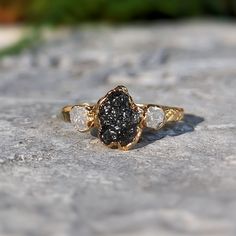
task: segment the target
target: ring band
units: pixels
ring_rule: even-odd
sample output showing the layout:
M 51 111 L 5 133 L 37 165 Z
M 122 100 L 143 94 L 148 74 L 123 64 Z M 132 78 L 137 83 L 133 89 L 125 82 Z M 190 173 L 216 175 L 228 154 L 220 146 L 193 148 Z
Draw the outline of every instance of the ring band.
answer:
M 148 128 L 158 130 L 168 123 L 180 121 L 184 116 L 184 109 L 182 108 L 158 105 L 154 104 L 135 104 L 126 87 L 122 86 L 118 86 L 111 90 L 95 104 L 89 104 L 85 103 L 76 105 L 70 105 L 63 107 L 61 114 L 64 121 L 72 123 L 79 132 L 86 132 L 93 128 L 98 128 L 99 132 L 99 137 L 103 144 L 112 148 L 118 148 L 122 150 L 128 150 L 134 146 L 139 140 L 144 128 Z

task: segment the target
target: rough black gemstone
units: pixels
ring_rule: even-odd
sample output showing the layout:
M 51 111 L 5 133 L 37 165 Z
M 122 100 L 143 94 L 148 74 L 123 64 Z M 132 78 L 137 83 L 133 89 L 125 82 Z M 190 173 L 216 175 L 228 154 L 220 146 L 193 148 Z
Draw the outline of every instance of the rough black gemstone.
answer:
M 101 127 L 100 132 L 100 137 L 101 141 L 108 145 L 112 142 L 118 142 L 121 146 L 125 146 L 133 141 L 137 133 L 137 126 L 139 122 L 140 117 L 138 111 L 132 109 L 131 104 L 129 100 L 129 95 L 128 95 L 122 91 L 114 91 L 107 96 L 105 100 L 100 107 L 98 116 L 100 120 Z

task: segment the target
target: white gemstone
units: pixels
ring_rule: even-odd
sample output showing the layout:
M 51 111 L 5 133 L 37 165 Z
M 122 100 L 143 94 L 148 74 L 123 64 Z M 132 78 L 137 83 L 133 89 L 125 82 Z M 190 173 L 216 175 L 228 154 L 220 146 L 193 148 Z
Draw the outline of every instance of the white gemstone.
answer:
M 156 106 L 151 106 L 147 109 L 146 118 L 146 123 L 147 127 L 155 129 L 158 129 L 162 124 L 164 120 L 165 116 L 164 111 L 160 108 Z
M 85 107 L 79 106 L 74 106 L 70 112 L 70 118 L 71 122 L 75 127 L 77 129 L 80 131 L 84 131 L 84 130 L 88 129 L 87 123 L 88 117 L 88 112 Z

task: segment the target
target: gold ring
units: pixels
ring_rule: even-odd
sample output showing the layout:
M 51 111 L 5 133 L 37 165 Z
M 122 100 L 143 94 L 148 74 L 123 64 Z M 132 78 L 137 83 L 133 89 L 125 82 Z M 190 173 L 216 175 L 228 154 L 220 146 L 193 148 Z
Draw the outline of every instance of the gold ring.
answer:
M 164 106 L 153 104 L 135 104 L 126 87 L 122 86 L 118 86 L 111 90 L 95 104 L 89 104 L 85 103 L 81 104 L 65 106 L 62 110 L 61 114 L 64 121 L 71 122 L 79 132 L 85 132 L 94 128 L 98 128 L 98 136 L 102 143 L 111 148 L 118 148 L 122 150 L 128 150 L 138 142 L 144 128 L 148 128 L 158 130 L 168 123 L 179 121 L 184 117 L 184 108 Z

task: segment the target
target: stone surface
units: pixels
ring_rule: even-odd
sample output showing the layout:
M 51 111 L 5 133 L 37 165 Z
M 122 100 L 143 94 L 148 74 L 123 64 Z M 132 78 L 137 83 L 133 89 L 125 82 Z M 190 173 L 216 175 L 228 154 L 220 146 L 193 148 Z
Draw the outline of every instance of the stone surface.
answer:
M 11 46 L 11 45 L 16 43 L 23 38 L 24 35 L 27 31 L 28 30 L 24 27 L 20 26 L 10 26 L 12 27 L 0 25 L 0 50 L 5 48 L 6 47 Z
M 176 24 L 161 23 L 152 25 L 81 28 L 69 30 L 41 45 L 18 56 L 5 58 L 0 61 L 0 184 L 0 235 L 7 236 L 43 235 L 58 236 L 70 235 L 93 236 L 138 236 L 175 235 L 227 236 L 236 234 L 236 115 L 235 102 L 236 80 L 236 23 L 192 22 L 183 22 Z M 105 148 L 96 138 L 88 133 L 82 134 L 74 130 L 73 126 L 56 119 L 56 113 L 65 105 L 80 102 L 95 101 L 118 84 L 126 85 L 135 102 L 143 102 L 184 107 L 187 114 L 183 122 L 164 128 L 158 132 L 145 133 L 136 148 L 127 152 Z

